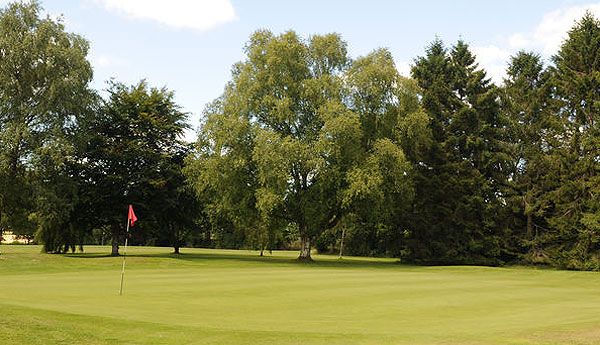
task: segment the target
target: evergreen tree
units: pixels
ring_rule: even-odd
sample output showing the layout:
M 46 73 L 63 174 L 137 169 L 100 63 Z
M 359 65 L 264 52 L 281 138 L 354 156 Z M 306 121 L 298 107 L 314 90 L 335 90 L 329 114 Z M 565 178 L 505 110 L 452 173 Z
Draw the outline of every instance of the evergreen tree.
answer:
M 498 90 L 486 77 L 484 71 L 478 68 L 474 56 L 464 42 L 460 41 L 448 52 L 441 41 L 435 40 L 426 51 L 426 56 L 417 59 L 411 72 L 422 90 L 423 107 L 429 116 L 432 139 L 431 148 L 414 162 L 418 170 L 417 183 L 417 193 L 411 250 L 414 260 L 433 262 L 492 262 L 503 258 L 503 238 L 507 229 L 503 221 L 505 188 L 508 176 L 508 148 L 506 144 L 506 124 L 499 111 Z
M 563 120 L 564 129 L 561 135 L 562 151 L 559 163 L 562 172 L 558 188 L 550 193 L 552 205 L 552 213 L 548 218 L 551 236 L 545 245 L 557 263 L 572 268 L 600 268 L 600 205 L 597 197 L 600 192 L 600 60 L 600 23 L 589 11 L 570 31 L 568 37 L 553 60 L 555 64 L 553 82 L 556 88 L 556 96 L 559 103 L 559 114 Z
M 517 251 L 525 251 L 527 260 L 533 262 L 547 262 L 547 257 L 540 244 L 545 241 L 546 230 L 549 226 L 546 218 L 550 203 L 549 192 L 557 187 L 561 172 L 555 168 L 554 162 L 560 159 L 559 153 L 560 143 L 557 139 L 563 129 L 560 118 L 556 115 L 549 72 L 545 71 L 539 55 L 527 52 L 520 52 L 511 58 L 504 83 L 502 98 L 502 110 L 509 122 L 512 149 L 511 190 L 509 200 L 515 211 L 515 216 L 510 225 L 513 230 L 513 238 L 511 249 Z

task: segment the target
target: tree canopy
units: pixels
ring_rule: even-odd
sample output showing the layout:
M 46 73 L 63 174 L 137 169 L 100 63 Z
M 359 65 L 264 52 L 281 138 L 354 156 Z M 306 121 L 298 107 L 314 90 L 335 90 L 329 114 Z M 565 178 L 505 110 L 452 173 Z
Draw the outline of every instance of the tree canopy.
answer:
M 42 242 L 47 253 L 64 253 L 87 244 L 111 242 L 114 256 L 124 238 L 127 205 L 133 204 L 141 221 L 129 238 L 133 244 L 173 246 L 175 254 L 186 245 L 260 250 L 297 249 L 301 261 L 311 261 L 311 251 L 397 257 L 405 261 L 430 264 L 480 264 L 529 263 L 576 269 L 600 270 L 600 21 L 589 12 L 576 22 L 548 64 L 536 52 L 520 51 L 509 58 L 504 81 L 495 85 L 463 39 L 449 45 L 435 38 L 411 64 L 410 78 L 399 74 L 390 50 L 379 47 L 362 56 L 350 57 L 347 43 L 336 33 L 303 37 L 292 30 L 278 34 L 265 29 L 253 32 L 244 48 L 244 58 L 235 65 L 221 96 L 205 107 L 195 143 L 187 143 L 182 136 L 190 127 L 187 114 L 175 101 L 174 91 L 143 80 L 130 86 L 111 79 L 102 93 L 90 88 L 93 72 L 88 57 L 90 43 L 77 34 L 67 32 L 61 20 L 44 16 L 38 1 L 8 4 L 0 13 L 0 228 Z
M 406 188 L 410 168 L 400 147 L 385 136 L 392 136 L 397 114 L 388 108 L 396 107 L 394 91 L 399 79 L 389 53 L 382 50 L 351 64 L 345 44 L 337 34 L 313 36 L 305 40 L 292 31 L 277 36 L 268 31 L 257 31 L 245 48 L 247 59 L 235 65 L 232 80 L 222 97 L 209 107 L 198 144 L 196 158 L 189 163 L 188 175 L 200 194 L 212 195 L 211 210 L 247 231 L 260 234 L 260 246 L 268 246 L 270 240 L 291 226 L 297 229 L 300 239 L 300 259 L 310 261 L 310 250 L 316 238 L 325 231 L 334 227 L 362 201 L 381 199 L 386 195 L 397 193 L 409 199 L 410 195 Z M 367 100 L 372 96 L 379 97 L 378 85 L 368 80 L 371 73 L 388 79 L 388 105 Z M 389 183 L 390 190 L 380 188 Z
M 134 205 L 140 219 L 139 228 L 143 231 L 158 227 L 165 227 L 175 232 L 174 225 L 183 227 L 187 226 L 178 213 L 189 205 L 177 205 L 178 202 L 190 202 L 182 197 L 183 187 L 181 168 L 187 149 L 181 137 L 186 126 L 186 116 L 173 101 L 173 93 L 165 88 L 160 89 L 149 87 L 144 80 L 136 85 L 129 86 L 119 83 L 112 83 L 108 90 L 109 96 L 95 115 L 82 124 L 83 130 L 87 135 L 86 145 L 83 149 L 80 163 L 80 178 L 85 181 L 81 194 L 83 198 L 81 203 L 89 221 L 88 226 L 105 228 L 111 233 L 112 255 L 118 255 L 118 247 L 124 236 L 123 216 L 129 203 Z
M 37 2 L 13 3 L 0 11 L 0 148 L 0 229 L 10 229 L 19 234 L 32 236 L 37 231 L 51 251 L 57 249 L 53 243 L 60 236 L 62 244 L 71 246 L 78 242 L 69 226 L 78 195 L 78 191 L 71 170 L 78 133 L 78 122 L 88 111 L 95 98 L 94 92 L 88 87 L 92 77 L 92 67 L 86 58 L 89 48 L 88 42 L 78 35 L 65 32 L 63 24 L 59 21 L 40 17 L 41 8 Z

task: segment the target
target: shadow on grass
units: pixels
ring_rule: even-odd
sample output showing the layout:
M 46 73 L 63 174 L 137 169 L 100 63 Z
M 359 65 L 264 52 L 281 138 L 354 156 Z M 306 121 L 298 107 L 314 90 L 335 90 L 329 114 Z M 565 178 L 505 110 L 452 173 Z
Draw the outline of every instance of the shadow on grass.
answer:
M 61 254 L 65 257 L 70 258 L 107 258 L 114 257 L 109 254 L 103 253 L 83 253 L 79 252 L 81 253 L 69 253 Z
M 299 261 L 294 257 L 274 255 L 260 256 L 259 255 L 227 253 L 182 253 L 178 254 L 170 253 L 128 253 L 126 257 L 139 258 L 145 258 L 170 259 L 194 262 L 228 261 L 232 262 L 249 263 L 255 263 L 269 265 L 332 268 L 398 268 L 400 264 L 399 260 L 389 261 L 377 261 L 370 258 L 351 257 L 351 258 L 338 259 L 335 257 L 320 257 L 311 262 Z M 70 254 L 64 254 L 65 257 L 72 258 L 80 258 L 89 259 L 108 258 L 113 257 L 109 254 L 101 253 L 74 253 Z M 403 268 L 416 267 L 412 265 L 401 264 Z

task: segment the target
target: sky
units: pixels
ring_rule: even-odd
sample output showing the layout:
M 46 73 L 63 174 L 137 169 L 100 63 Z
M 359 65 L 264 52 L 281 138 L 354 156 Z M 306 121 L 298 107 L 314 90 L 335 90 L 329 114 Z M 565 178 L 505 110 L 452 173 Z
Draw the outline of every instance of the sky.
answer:
M 62 18 L 67 30 L 81 35 L 91 42 L 89 58 L 94 68 L 93 88 L 105 90 L 109 79 L 131 84 L 143 79 L 153 86 L 174 90 L 176 102 L 189 114 L 192 128 L 197 129 L 206 104 L 219 96 L 230 79 L 231 65 L 244 59 L 243 48 L 251 34 L 258 29 L 268 29 L 275 33 L 293 30 L 304 36 L 338 32 L 347 43 L 350 56 L 354 59 L 382 46 L 392 51 L 399 73 L 408 75 L 413 59 L 423 54 L 428 44 L 438 36 L 449 46 L 461 39 L 468 43 L 494 82 L 501 83 L 509 57 L 521 49 L 538 52 L 548 63 L 574 22 L 588 10 L 600 18 L 600 1 L 558 0 L 505 0 L 501 1 L 455 0 L 451 1 L 433 0 L 405 1 L 299 0 L 293 1 L 239 0 L 39 0 L 48 15 Z M 194 129 L 185 134 L 188 141 L 196 138 Z M 3 7 L 8 1 L 0 0 Z

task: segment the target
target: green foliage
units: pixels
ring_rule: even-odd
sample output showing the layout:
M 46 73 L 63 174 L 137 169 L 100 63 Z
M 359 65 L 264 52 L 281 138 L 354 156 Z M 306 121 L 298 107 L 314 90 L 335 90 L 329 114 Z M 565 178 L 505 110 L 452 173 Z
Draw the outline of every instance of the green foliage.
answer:
M 224 217 L 258 243 L 260 248 L 270 247 L 282 231 L 291 225 L 297 226 L 302 245 L 301 258 L 309 260 L 311 243 L 323 232 L 334 227 L 341 218 L 362 202 L 377 202 L 381 204 L 393 197 L 403 202 L 411 197 L 408 185 L 410 168 L 402 151 L 394 141 L 400 110 L 397 84 L 403 85 L 388 51 L 379 50 L 350 64 L 345 44 L 337 34 L 314 36 L 305 41 L 291 31 L 276 37 L 268 31 L 258 31 L 251 37 L 246 49 L 247 59 L 235 65 L 232 81 L 221 98 L 208 108 L 195 159 L 189 161 L 187 173 L 200 196 L 210 200 L 208 209 L 214 219 Z M 389 94 L 380 95 L 382 89 Z
M 92 76 L 92 69 L 86 58 L 89 48 L 88 42 L 80 36 L 65 32 L 62 21 L 41 17 L 41 6 L 34 2 L 12 3 L 0 12 L 0 148 L 0 229 L 10 229 L 18 234 L 32 236 L 35 230 L 39 238 L 45 242 L 47 251 L 64 251 L 78 243 L 80 229 L 69 226 L 77 201 L 77 185 L 71 169 L 74 159 L 79 120 L 88 113 L 95 97 L 89 86 Z
M 527 248 L 525 259 L 531 262 L 549 264 L 573 268 L 590 268 L 587 264 L 597 261 L 597 248 L 593 223 L 585 214 L 595 214 L 598 210 L 591 200 L 597 185 L 594 181 L 598 171 L 597 148 L 594 143 L 594 118 L 588 113 L 595 102 L 595 94 L 588 93 L 594 89 L 594 60 L 597 49 L 594 40 L 598 40 L 598 22 L 588 13 L 570 32 L 560 51 L 554 59 L 555 65 L 543 73 L 539 58 L 535 61 L 535 56 L 522 54 L 513 60 L 514 67 L 509 70 L 512 80 L 507 89 L 509 97 L 506 108 L 510 111 L 519 110 L 522 115 L 514 127 L 519 138 L 517 147 L 521 163 L 515 182 L 522 197 L 522 209 L 527 221 L 524 242 Z
M 548 193 L 555 188 L 561 173 L 553 162 L 560 157 L 560 143 L 557 139 L 562 130 L 562 123 L 554 111 L 555 106 L 552 97 L 552 86 L 549 72 L 544 70 L 540 56 L 527 52 L 520 52 L 511 58 L 502 95 L 502 109 L 510 124 L 510 133 L 512 162 L 510 187 L 507 194 L 507 199 L 515 213 L 511 226 L 513 234 L 511 250 L 525 252 L 530 261 L 543 260 L 544 255 L 538 244 L 541 230 L 549 227 L 546 219 L 551 201 Z
M 513 227 L 516 237 L 520 239 L 525 260 L 532 263 L 540 263 L 575 269 L 598 269 L 599 241 L 597 217 L 600 211 L 596 198 L 599 192 L 598 173 L 600 169 L 597 119 L 600 87 L 599 61 L 600 23 L 588 12 L 572 29 L 554 59 L 554 65 L 544 71 L 539 56 L 531 53 L 519 53 L 513 58 L 509 67 L 503 101 L 503 109 L 511 120 L 511 137 L 514 143 L 512 184 L 515 192 L 512 202 L 519 215 Z
M 595 127 L 598 121 L 597 117 L 600 109 L 600 23 L 589 11 L 569 32 L 569 36 L 553 59 L 556 66 L 554 79 L 557 89 L 557 96 L 563 100 L 563 112 L 572 122 L 591 128 Z
M 132 231 L 135 239 L 135 233 L 164 232 L 170 234 L 172 246 L 178 248 L 182 240 L 179 232 L 194 226 L 195 208 L 196 203 L 186 190 L 181 168 L 188 149 L 181 138 L 186 125 L 187 114 L 180 111 L 173 99 L 173 91 L 149 87 L 144 80 L 135 85 L 129 86 L 112 82 L 108 90 L 108 98 L 93 117 L 88 118 L 83 129 L 87 136 L 86 144 L 79 162 L 80 176 L 85 183 L 81 192 L 81 212 L 89 228 L 109 228 L 112 236 L 113 254 L 118 254 L 118 245 L 123 238 L 125 230 L 125 217 L 128 204 L 133 204 L 140 221 Z
M 421 88 L 423 106 L 430 119 L 428 123 L 431 135 L 428 146 L 411 156 L 416 169 L 416 202 L 410 242 L 411 259 L 416 261 L 457 263 L 464 262 L 492 262 L 504 259 L 504 233 L 506 225 L 503 221 L 505 213 L 505 188 L 508 179 L 509 147 L 507 143 L 506 122 L 499 109 L 497 88 L 489 82 L 483 70 L 479 69 L 474 56 L 464 42 L 459 41 L 448 51 L 438 39 L 429 46 L 424 57 L 417 58 L 411 73 Z M 422 129 L 419 133 L 428 133 Z
M 188 127 L 187 116 L 174 101 L 173 91 L 151 87 L 144 81 L 132 86 L 110 81 L 105 100 L 89 88 L 93 72 L 87 58 L 89 43 L 80 36 L 66 32 L 60 19 L 42 18 L 40 5 L 35 1 L 9 4 L 0 14 L 0 228 L 41 241 L 46 252 L 63 253 L 110 234 L 115 255 L 124 236 L 126 205 L 133 204 L 141 220 L 131 235 L 132 243 L 174 246 L 196 245 L 267 250 L 300 246 L 300 259 L 309 260 L 313 245 L 320 251 L 392 256 L 423 263 L 498 264 L 517 261 L 576 269 L 600 269 L 600 24 L 590 12 L 576 23 L 547 68 L 536 53 L 520 52 L 511 57 L 503 86 L 493 85 L 465 42 L 459 41 L 447 49 L 439 39 L 427 46 L 424 56 L 415 58 L 411 78 L 400 77 L 389 50 L 377 49 L 353 60 L 348 55 L 347 45 L 338 34 L 316 35 L 304 38 L 292 31 L 277 35 L 267 30 L 255 31 L 244 48 L 245 59 L 234 65 L 223 94 L 206 107 L 196 144 L 184 143 L 182 134 Z

